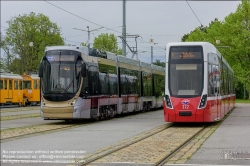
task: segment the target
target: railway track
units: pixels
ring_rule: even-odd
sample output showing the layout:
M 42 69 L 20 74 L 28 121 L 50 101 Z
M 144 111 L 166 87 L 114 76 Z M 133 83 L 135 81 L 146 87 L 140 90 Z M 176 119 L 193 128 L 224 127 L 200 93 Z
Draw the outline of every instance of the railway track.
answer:
M 82 158 L 75 159 L 74 163 L 81 163 L 82 166 L 91 165 L 113 164 L 117 165 L 122 164 L 146 164 L 159 166 L 163 165 L 171 159 L 176 158 L 175 155 L 181 152 L 183 154 L 182 158 L 187 159 L 192 154 L 188 153 L 194 145 L 198 150 L 197 141 L 201 145 L 215 130 L 218 126 L 219 122 L 215 124 L 196 125 L 198 124 L 176 124 L 170 123 L 159 127 L 150 131 L 141 134 L 137 136 L 121 142 L 115 145 L 107 147 L 91 154 L 86 155 Z M 184 150 L 188 154 L 185 155 Z M 192 150 L 193 154 L 196 151 Z M 178 155 L 179 157 L 182 155 Z

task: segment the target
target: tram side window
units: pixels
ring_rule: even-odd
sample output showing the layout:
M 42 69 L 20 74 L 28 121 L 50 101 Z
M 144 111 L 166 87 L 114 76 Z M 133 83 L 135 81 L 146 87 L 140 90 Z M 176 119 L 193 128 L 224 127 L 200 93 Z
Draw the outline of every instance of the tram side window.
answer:
M 225 72 L 224 69 L 225 71 L 225 66 L 222 60 L 221 71 L 222 71 L 221 74 L 221 95 L 225 95 Z
M 138 91 L 139 88 L 136 86 L 138 86 L 137 82 L 137 78 L 135 77 L 134 77 L 131 79 L 132 83 L 131 81 L 132 87 L 131 85 L 132 90 L 131 94 L 139 94 Z
M 208 94 L 209 96 L 213 96 L 214 94 L 213 77 L 212 66 L 210 63 L 208 66 Z
M 224 85 L 223 78 L 224 77 L 223 70 L 223 63 L 221 59 L 222 58 L 218 58 L 220 66 L 219 70 L 220 74 L 219 80 L 220 90 L 219 92 L 222 96 L 223 94 Z
M 34 89 L 37 89 L 37 80 L 34 80 Z
M 0 89 L 3 89 L 4 88 L 3 84 L 3 80 L 0 80 Z
M 224 95 L 224 88 L 225 90 L 224 81 L 224 74 L 222 66 L 221 69 L 222 73 L 221 71 L 220 83 L 222 84 L 220 84 L 221 90 L 221 95 Z
M 84 94 L 90 94 L 88 93 L 92 94 L 91 91 L 92 93 L 91 89 L 92 90 L 91 86 L 92 84 L 90 79 L 90 84 L 88 84 L 88 77 L 90 77 L 91 74 L 89 74 L 87 75 L 89 76 L 84 78 L 83 79 L 81 93 Z
M 7 80 L 4 80 L 4 89 L 7 90 Z
M 231 74 L 231 81 L 230 79 L 231 83 L 231 94 L 235 93 L 234 92 L 234 77 L 232 71 Z
M 127 78 L 129 74 L 128 75 L 129 71 L 128 69 L 120 68 L 120 78 L 121 92 L 122 95 L 128 94 L 128 87 L 129 81 L 128 83 L 128 78 Z
M 90 82 L 89 86 L 89 90 L 91 95 L 97 95 L 98 93 L 98 72 L 94 71 L 89 71 L 89 82 Z
M 232 94 L 234 94 L 234 74 L 232 72 L 232 81 L 231 79 L 232 83 Z
M 135 93 L 138 95 L 140 95 L 141 91 L 140 76 L 140 72 L 138 71 L 134 71 L 134 79 Z
M 228 77 L 228 69 L 226 65 L 224 64 L 223 63 L 224 69 L 223 67 L 224 75 L 224 86 L 225 84 L 224 91 L 225 91 L 224 94 L 227 95 L 228 93 L 228 85 L 229 87 L 228 82 L 229 78 Z
M 37 80 L 37 86 L 39 90 L 40 88 L 40 82 L 41 81 Z
M 24 84 L 24 89 L 31 89 L 31 81 L 25 81 L 23 82 Z
M 229 82 L 229 94 L 233 94 L 233 76 L 231 70 L 229 70 L 229 77 L 230 75 Z
M 142 73 L 143 75 L 143 95 L 146 96 L 151 96 L 152 94 L 152 77 L 151 73 L 144 72 Z
M 161 95 L 162 97 L 165 93 L 165 77 L 164 76 L 160 76 L 160 82 L 159 80 L 160 84 L 160 89 Z
M 12 80 L 9 80 L 9 90 L 12 90 Z
M 231 74 L 229 69 L 228 71 L 228 94 L 232 93 L 231 92 L 230 87 L 231 89 Z
M 121 79 L 120 77 L 121 83 L 121 94 L 127 94 L 127 86 L 128 82 L 126 76 L 125 75 L 121 75 Z
M 18 90 L 18 80 L 14 80 L 14 90 Z
M 100 88 L 100 93 L 103 94 L 108 94 L 109 89 L 108 84 L 108 78 L 106 73 L 99 73 Z
M 233 90 L 232 88 L 232 93 L 235 94 L 235 80 L 234 82 L 235 78 L 233 73 L 232 77 L 233 75 L 232 81 L 233 85 L 232 86 Z
M 110 74 L 109 76 L 109 80 L 110 94 L 117 94 L 117 75 L 113 74 Z
M 127 78 L 128 82 L 128 94 L 134 94 L 135 91 L 134 86 L 134 81 L 132 76 L 128 76 Z
M 129 85 L 128 88 L 128 93 L 131 94 L 138 94 L 139 96 L 140 92 L 139 79 L 138 74 L 139 76 L 139 72 L 137 71 L 131 70 L 130 75 L 131 76 L 128 76 Z
M 160 75 L 156 75 L 155 73 L 154 78 L 154 95 L 157 97 L 161 96 L 162 90 L 162 84 L 161 86 L 162 82 L 161 77 Z
M 19 80 L 19 89 L 22 90 L 23 88 L 22 89 L 23 84 L 22 86 L 22 82 L 23 81 Z
M 219 86 L 220 88 L 219 79 L 219 66 L 217 65 L 213 65 L 213 77 L 214 89 L 214 93 L 217 94 L 219 93 Z

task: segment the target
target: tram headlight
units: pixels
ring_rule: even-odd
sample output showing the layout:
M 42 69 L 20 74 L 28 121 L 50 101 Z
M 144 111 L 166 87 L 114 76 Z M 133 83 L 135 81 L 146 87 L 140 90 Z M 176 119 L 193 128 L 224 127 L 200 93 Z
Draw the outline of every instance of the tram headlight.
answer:
M 206 106 L 207 96 L 208 95 L 203 95 L 200 102 L 199 107 L 200 108 L 204 108 Z

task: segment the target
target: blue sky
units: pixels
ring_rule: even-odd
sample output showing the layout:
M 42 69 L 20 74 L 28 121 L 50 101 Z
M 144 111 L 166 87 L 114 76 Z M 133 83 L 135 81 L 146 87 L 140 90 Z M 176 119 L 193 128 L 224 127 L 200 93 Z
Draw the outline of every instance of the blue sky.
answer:
M 237 6 L 242 2 L 240 1 L 157 1 L 126 1 L 126 32 L 132 35 L 137 34 L 141 36 L 138 39 L 138 51 L 144 53 L 139 53 L 139 60 L 146 62 L 150 62 L 150 47 L 153 45 L 154 60 L 159 59 L 164 62 L 165 59 L 165 52 L 164 47 L 169 42 L 176 42 L 181 41 L 181 37 L 202 24 L 206 26 L 216 18 L 222 21 L 229 14 L 236 11 Z M 78 45 L 82 42 L 87 42 L 88 37 L 87 32 L 72 29 L 75 28 L 87 30 L 87 26 L 89 26 L 91 30 L 102 27 L 106 27 L 96 31 L 91 32 L 90 37 L 90 43 L 93 43 L 93 39 L 102 33 L 113 33 L 117 36 L 120 36 L 122 32 L 122 17 L 123 1 L 36 1 L 1 1 L 1 33 L 5 35 L 5 29 L 9 26 L 6 22 L 11 18 L 19 15 L 31 13 L 29 12 L 41 13 L 49 17 L 51 21 L 56 23 L 61 28 L 62 34 L 67 44 Z M 134 39 L 129 39 L 128 42 L 131 47 L 135 46 Z M 117 37 L 120 49 L 122 47 L 120 38 Z M 155 44 L 150 44 L 148 40 L 153 39 Z M 131 57 L 131 53 L 127 47 L 128 57 Z M 0 55 L 3 55 L 2 50 Z M 58 9 L 60 8 L 65 10 Z

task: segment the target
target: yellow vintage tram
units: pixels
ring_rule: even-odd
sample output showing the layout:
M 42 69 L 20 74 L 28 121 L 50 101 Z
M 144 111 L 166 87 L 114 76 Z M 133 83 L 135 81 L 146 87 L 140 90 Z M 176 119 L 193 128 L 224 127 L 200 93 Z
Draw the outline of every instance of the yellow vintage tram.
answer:
M 37 74 L 32 74 L 28 75 L 27 76 L 25 72 L 22 76 L 23 80 L 23 96 L 26 103 L 26 105 L 38 105 L 36 104 L 40 103 L 40 79 Z
M 22 82 L 23 78 L 19 75 L 18 74 L 6 73 L 1 73 L 0 82 L 0 104 L 17 104 L 20 106 L 24 106 L 25 104 L 25 100 L 24 102 L 23 95 Z

